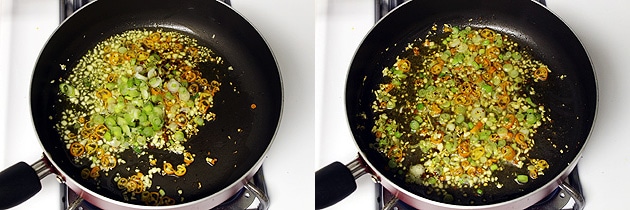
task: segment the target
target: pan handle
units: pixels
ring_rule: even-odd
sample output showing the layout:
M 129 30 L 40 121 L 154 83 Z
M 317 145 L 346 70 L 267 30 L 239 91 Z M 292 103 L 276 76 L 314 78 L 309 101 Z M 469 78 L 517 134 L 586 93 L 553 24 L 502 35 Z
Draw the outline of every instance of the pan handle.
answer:
M 546 1 L 544 0 L 533 0 L 536 1 L 545 6 L 547 6 L 546 3 Z
M 42 189 L 40 180 L 46 176 L 52 173 L 48 166 L 45 157 L 31 165 L 24 162 L 20 162 L 0 172 L 0 209 L 6 209 L 11 208 L 29 199 Z
M 558 186 L 574 199 L 574 205 L 572 209 L 575 210 L 582 210 L 584 207 L 585 200 L 583 196 L 580 194 L 578 190 L 573 187 L 568 183 L 565 181 L 564 181 Z
M 378 21 L 392 10 L 402 4 L 409 0 L 375 0 L 375 22 L 379 22 Z M 546 4 L 546 0 L 531 0 L 538 2 L 544 6 L 548 6 Z M 225 0 L 228 1 L 230 0 Z
M 315 175 L 316 205 L 316 209 L 321 209 L 326 208 L 342 200 L 356 190 L 357 186 L 355 180 L 367 173 L 366 169 L 362 161 L 361 157 L 359 157 L 346 165 L 339 162 L 334 162 L 318 170 Z
M 538 2 L 544 6 L 548 6 L 546 4 L 546 1 L 544 0 L 532 0 Z
M 395 8 L 403 3 L 409 0 L 375 0 L 375 22 L 377 22 L 388 13 Z
M 231 1 L 229 0 L 216 0 L 222 2 L 230 6 L 231 6 Z
M 244 187 L 255 195 L 258 199 L 260 203 L 258 210 L 267 210 L 269 206 L 269 199 L 265 192 L 260 188 L 255 185 L 252 181 L 250 181 L 246 183 Z

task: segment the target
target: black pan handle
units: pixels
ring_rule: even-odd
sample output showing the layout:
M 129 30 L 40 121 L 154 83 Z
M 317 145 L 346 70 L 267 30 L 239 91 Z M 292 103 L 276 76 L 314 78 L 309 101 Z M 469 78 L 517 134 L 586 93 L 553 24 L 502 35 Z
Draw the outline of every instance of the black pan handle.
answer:
M 344 199 L 357 189 L 357 185 L 355 180 L 363 175 L 367 173 L 366 167 L 360 157 L 345 166 L 339 162 L 334 162 L 317 171 L 315 175 L 315 185 L 316 194 L 315 201 L 316 209 L 321 209 L 326 208 Z
M 377 22 L 388 13 L 392 10 L 405 2 L 410 0 L 375 0 L 375 22 Z M 544 0 L 531 0 L 538 2 L 543 5 L 546 6 L 546 1 Z
M 230 6 L 231 6 L 231 1 L 229 0 L 217 0 L 220 1 Z
M 408 0 L 375 0 L 375 22 L 377 22 L 388 13 L 392 10 Z
M 41 190 L 42 186 L 40 180 L 44 177 L 52 173 L 44 157 L 32 165 L 29 165 L 24 162 L 20 162 L 0 172 L 0 209 L 6 209 L 11 208 L 29 199 Z
M 544 0 L 532 0 L 538 2 L 544 6 L 548 6 L 546 4 L 546 1 Z
M 60 22 L 62 22 L 68 17 L 76 11 L 94 0 L 60 0 Z
M 60 0 L 60 22 L 62 22 L 67 18 L 73 13 L 82 7 L 95 0 Z M 216 0 L 223 2 L 228 5 L 231 6 L 231 1 L 229 0 Z

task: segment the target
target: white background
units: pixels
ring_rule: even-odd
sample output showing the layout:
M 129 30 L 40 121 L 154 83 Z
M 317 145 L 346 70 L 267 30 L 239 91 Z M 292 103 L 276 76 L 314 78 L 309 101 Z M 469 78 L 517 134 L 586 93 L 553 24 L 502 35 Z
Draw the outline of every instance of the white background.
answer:
M 314 174 L 312 168 L 314 161 L 314 78 L 314 17 L 315 12 L 314 1 L 308 0 L 232 0 L 233 7 L 254 25 L 266 40 L 274 53 L 282 75 L 284 90 L 284 111 L 278 133 L 263 165 L 271 203 L 270 209 L 294 209 L 295 205 L 314 206 Z M 0 0 L 0 170 L 20 161 L 24 161 L 30 164 L 42 157 L 42 151 L 32 125 L 29 102 L 30 79 L 38 54 L 59 23 L 59 0 Z M 43 179 L 43 190 L 34 197 L 13 209 L 57 209 L 61 200 L 59 185 L 53 175 Z
M 552 11 L 569 25 L 581 40 L 589 55 L 596 71 L 599 89 L 599 101 L 597 117 L 592 134 L 578 166 L 586 201 L 586 209 L 628 209 L 624 206 L 630 196 L 630 183 L 627 179 L 630 172 L 630 109 L 628 105 L 630 101 L 630 43 L 627 38 L 630 33 L 630 1 L 618 0 L 601 0 L 597 1 L 577 0 L 545 0 Z M 347 163 L 357 156 L 356 149 L 345 117 L 344 96 L 345 79 L 352 57 L 363 38 L 373 25 L 373 2 L 365 0 L 322 0 L 317 2 L 316 33 L 316 112 L 316 134 L 317 148 L 315 170 L 335 161 Z M 357 192 L 329 209 L 375 209 L 374 185 L 369 176 L 364 176 L 359 179 Z

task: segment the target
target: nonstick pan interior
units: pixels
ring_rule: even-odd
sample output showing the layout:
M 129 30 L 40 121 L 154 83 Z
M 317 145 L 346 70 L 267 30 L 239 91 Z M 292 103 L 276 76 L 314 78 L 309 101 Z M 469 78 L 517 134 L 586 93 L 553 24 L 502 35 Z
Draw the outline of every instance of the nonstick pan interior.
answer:
M 508 201 L 530 193 L 553 181 L 558 180 L 563 171 L 570 170 L 569 166 L 577 159 L 590 133 L 596 111 L 597 95 L 596 81 L 590 60 L 578 39 L 566 25 L 544 7 L 530 1 L 515 0 L 479 1 L 429 1 L 415 0 L 407 3 L 391 12 L 370 31 L 357 51 L 351 65 L 346 85 L 346 108 L 349 121 L 355 140 L 363 155 L 373 168 L 400 187 L 413 194 L 443 203 L 443 195 L 439 195 L 431 188 L 404 183 L 404 176 L 387 169 L 387 159 L 369 146 L 376 141 L 370 130 L 374 124 L 374 114 L 370 106 L 375 99 L 373 92 L 383 80 L 381 69 L 395 64 L 395 58 L 403 52 L 408 43 L 413 43 L 425 38 L 434 24 L 440 31 L 443 24 L 461 27 L 470 26 L 474 28 L 490 28 L 507 35 L 536 58 L 547 64 L 553 72 L 548 80 L 535 86 L 540 97 L 532 99 L 537 103 L 543 103 L 549 111 L 553 122 L 543 125 L 535 137 L 536 144 L 529 157 L 546 159 L 551 166 L 543 175 L 525 185 L 518 185 L 514 180 L 513 170 L 506 170 L 498 176 L 500 182 L 506 184 L 501 188 L 492 187 L 484 190 L 483 195 L 474 195 L 471 190 L 449 189 L 455 198 L 452 204 L 463 205 L 483 205 Z
M 214 99 L 215 103 L 211 111 L 217 114 L 216 119 L 199 128 L 199 133 L 185 144 L 186 149 L 196 155 L 195 162 L 188 167 L 187 173 L 184 177 L 154 176 L 151 191 L 157 191 L 157 185 L 171 197 L 186 202 L 210 196 L 239 181 L 260 162 L 271 143 L 279 122 L 282 103 L 282 86 L 278 68 L 271 52 L 264 40 L 248 22 L 227 6 L 216 1 L 195 0 L 191 1 L 134 1 L 110 0 L 95 2 L 81 9 L 62 24 L 50 39 L 41 53 L 33 74 L 31 90 L 31 109 L 36 130 L 47 155 L 57 167 L 71 178 L 90 190 L 115 200 L 123 201 L 120 191 L 112 180 L 116 172 L 126 176 L 136 172 L 127 170 L 137 166 L 142 169 L 149 167 L 145 156 L 138 160 L 132 152 L 122 153 L 127 162 L 96 181 L 81 179 L 80 172 L 84 166 L 75 164 L 53 126 L 59 119 L 60 106 L 57 79 L 67 77 L 69 70 L 62 71 L 59 65 L 64 65 L 71 69 L 85 53 L 99 42 L 111 36 L 131 29 L 177 31 L 197 39 L 201 45 L 207 46 L 226 61 L 222 64 L 205 64 L 200 71 L 209 80 L 218 80 L 222 84 Z M 149 151 L 159 158 L 166 160 L 182 157 L 167 152 Z M 213 167 L 206 163 L 205 157 L 218 158 L 217 163 Z M 226 70 L 229 65 L 234 70 Z

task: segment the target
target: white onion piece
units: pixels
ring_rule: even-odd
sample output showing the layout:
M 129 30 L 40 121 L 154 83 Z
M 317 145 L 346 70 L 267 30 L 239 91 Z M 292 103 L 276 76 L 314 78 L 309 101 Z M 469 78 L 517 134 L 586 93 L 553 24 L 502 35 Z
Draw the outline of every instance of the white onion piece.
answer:
M 136 74 L 137 73 L 141 73 L 143 71 L 143 67 L 141 66 L 136 66 L 135 69 Z
M 425 173 L 425 169 L 423 165 L 421 164 L 416 164 L 418 165 L 414 165 L 409 168 L 409 174 L 415 177 L 419 177 L 423 174 Z
M 177 80 L 173 79 L 170 79 L 167 83 L 166 85 L 168 90 L 172 93 L 174 93 L 178 91 L 180 86 L 180 84 Z
M 477 122 L 486 117 L 486 113 L 484 109 L 480 107 L 476 107 L 471 110 L 471 115 L 470 117 L 473 122 Z
M 152 68 L 148 70 L 147 76 L 148 78 L 152 78 L 156 76 L 157 74 L 156 70 L 154 69 L 156 68 Z
M 148 78 L 144 76 L 139 73 L 137 73 L 133 76 L 136 78 L 141 80 L 146 81 L 148 80 Z
M 188 101 L 190 98 L 190 93 L 185 89 L 187 88 L 181 87 L 178 90 L 178 95 L 180 99 L 180 100 L 184 101 Z

